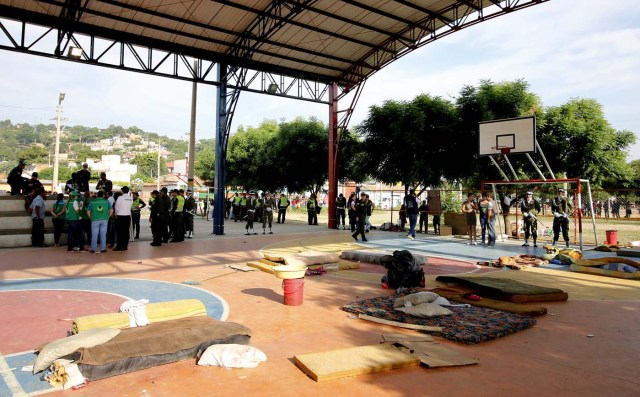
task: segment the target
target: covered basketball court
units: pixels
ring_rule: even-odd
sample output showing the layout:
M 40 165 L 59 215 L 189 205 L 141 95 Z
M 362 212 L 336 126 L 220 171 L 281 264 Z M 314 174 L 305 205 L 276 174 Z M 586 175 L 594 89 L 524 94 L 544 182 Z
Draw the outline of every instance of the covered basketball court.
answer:
M 0 49 L 149 74 L 213 85 L 217 87 L 215 201 L 224 203 L 227 145 L 235 110 L 242 91 L 252 92 L 326 104 L 328 108 L 329 140 L 329 228 L 335 228 L 335 206 L 340 158 L 340 132 L 346 128 L 367 79 L 379 70 L 412 51 L 466 27 L 547 1 L 543 0 L 429 0 L 417 1 L 395 0 L 370 1 L 348 0 L 266 0 L 251 2 L 223 0 L 145 1 L 117 0 L 40 0 L 26 1 L 0 0 Z M 224 206 L 215 206 L 213 234 L 224 235 Z

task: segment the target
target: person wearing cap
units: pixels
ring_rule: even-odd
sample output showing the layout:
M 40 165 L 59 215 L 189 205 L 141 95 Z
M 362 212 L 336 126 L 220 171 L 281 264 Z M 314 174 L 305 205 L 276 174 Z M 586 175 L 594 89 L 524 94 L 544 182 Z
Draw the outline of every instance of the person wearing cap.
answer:
M 565 189 L 558 189 L 558 195 L 552 200 L 551 207 L 554 217 L 552 226 L 554 234 L 553 241 L 553 245 L 556 245 L 559 238 L 560 230 L 562 230 L 562 234 L 566 247 L 569 247 L 569 235 L 568 231 L 569 223 L 569 216 L 571 216 L 573 212 L 573 206 L 570 200 L 565 195 Z
M 116 199 L 114 207 L 114 212 L 116 216 L 116 246 L 112 251 L 123 251 L 127 250 L 130 237 L 131 215 L 131 208 L 133 203 L 133 199 L 129 192 L 129 188 L 125 186 L 121 188 L 122 194 Z
M 241 195 L 239 202 L 240 218 L 242 221 L 247 215 L 248 208 L 247 204 L 248 198 L 245 192 L 242 192 Z M 254 194 L 253 192 L 254 196 L 253 198 L 255 202 L 256 196 L 255 198 L 255 193 Z
M 189 239 L 193 238 L 194 224 L 194 219 L 196 208 L 196 204 L 195 200 L 192 195 L 192 191 L 187 189 L 186 194 L 186 198 L 185 198 L 183 214 L 184 224 L 185 237 Z
M 11 188 L 10 193 L 12 196 L 21 195 L 24 187 L 26 183 L 26 178 L 22 177 L 23 171 L 26 165 L 26 161 L 20 160 L 18 165 L 11 170 L 7 178 L 7 182 Z
M 245 198 L 246 212 L 246 218 L 247 222 L 245 227 L 246 231 L 245 235 L 258 234 L 254 230 L 254 222 L 255 210 L 257 202 L 256 201 L 255 192 L 251 191 L 249 197 Z
M 89 192 L 89 182 L 91 178 L 91 173 L 88 169 L 88 164 L 84 163 L 81 170 L 77 171 L 76 173 L 78 188 L 79 192 Z
M 281 223 L 284 224 L 285 222 L 287 208 L 291 205 L 290 201 L 285 193 L 283 193 L 285 192 L 281 193 L 277 203 L 278 205 L 278 214 L 277 223 Z
M 533 191 L 527 191 L 526 198 L 521 201 L 520 205 L 520 209 L 523 215 L 524 221 L 525 241 L 523 245 L 525 247 L 529 246 L 529 237 L 531 236 L 533 240 L 533 246 L 537 248 L 537 216 L 541 210 L 541 206 L 539 200 L 533 197 Z
M 269 192 L 266 192 L 261 205 L 261 217 L 263 230 L 263 234 L 266 234 L 266 229 L 267 223 L 269 228 L 269 234 L 273 234 L 272 229 L 274 202 Z
M 308 224 L 309 225 L 317 225 L 317 205 L 316 195 L 312 193 L 310 196 L 309 200 L 307 202 Z
M 65 209 L 65 218 L 67 225 L 67 251 L 73 251 L 78 252 L 84 250 L 84 238 L 82 228 L 82 222 L 81 214 L 84 202 L 80 197 L 78 191 L 71 191 Z
M 356 212 L 355 219 L 357 226 L 356 231 L 352 235 L 355 241 L 358 241 L 358 235 L 360 235 L 363 242 L 368 241 L 365 236 L 365 224 L 367 213 L 367 195 L 363 191 L 360 195 L 360 200 L 356 203 L 356 207 L 355 212 Z

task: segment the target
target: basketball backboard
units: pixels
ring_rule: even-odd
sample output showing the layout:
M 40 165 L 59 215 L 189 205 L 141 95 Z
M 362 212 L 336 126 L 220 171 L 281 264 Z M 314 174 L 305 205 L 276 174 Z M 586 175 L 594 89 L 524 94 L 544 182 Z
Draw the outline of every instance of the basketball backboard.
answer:
M 483 156 L 490 155 L 498 155 L 507 152 L 510 154 L 536 153 L 536 120 L 533 115 L 532 117 L 528 117 L 487 121 L 479 123 L 479 155 Z

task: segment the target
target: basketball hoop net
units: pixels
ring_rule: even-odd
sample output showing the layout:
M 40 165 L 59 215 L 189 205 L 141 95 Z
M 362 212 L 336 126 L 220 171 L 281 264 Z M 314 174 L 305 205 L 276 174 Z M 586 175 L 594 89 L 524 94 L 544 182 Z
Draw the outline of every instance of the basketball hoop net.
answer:
M 499 152 L 504 155 L 508 155 L 510 152 L 510 150 L 511 148 L 507 146 L 494 146 L 491 148 L 495 151 L 499 151 Z

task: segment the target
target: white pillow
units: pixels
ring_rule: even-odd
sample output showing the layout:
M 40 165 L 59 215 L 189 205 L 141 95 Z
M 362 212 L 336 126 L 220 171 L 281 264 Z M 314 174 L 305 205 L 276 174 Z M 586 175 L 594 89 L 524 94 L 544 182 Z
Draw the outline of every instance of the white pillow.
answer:
M 407 314 L 419 317 L 434 317 L 439 316 L 450 315 L 453 313 L 449 309 L 445 308 L 434 303 L 422 303 L 415 306 L 395 308 L 395 310 L 403 312 Z
M 414 306 L 423 303 L 430 303 L 436 300 L 440 296 L 434 292 L 422 291 L 424 292 L 419 292 L 407 295 L 401 298 L 397 298 L 394 303 L 394 308 L 405 306 L 409 303 Z
M 94 328 L 68 337 L 55 340 L 40 348 L 34 363 L 33 375 L 49 367 L 55 360 L 71 354 L 80 348 L 85 347 L 92 347 L 107 342 L 120 333 L 120 329 L 104 328 Z
M 216 344 L 207 348 L 198 361 L 196 365 L 207 366 L 220 366 L 226 368 L 256 368 L 261 362 L 266 361 L 267 357 L 263 352 L 256 348 L 248 345 L 228 344 Z

